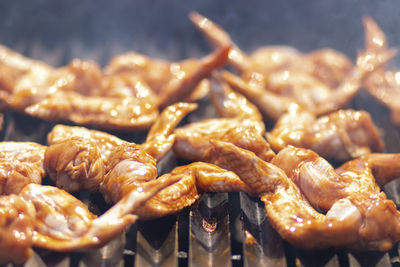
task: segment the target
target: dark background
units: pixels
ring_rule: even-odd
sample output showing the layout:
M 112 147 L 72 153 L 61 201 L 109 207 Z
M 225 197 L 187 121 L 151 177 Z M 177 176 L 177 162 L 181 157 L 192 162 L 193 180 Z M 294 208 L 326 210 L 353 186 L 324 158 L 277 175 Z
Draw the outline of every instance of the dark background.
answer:
M 371 15 L 388 35 L 389 45 L 397 48 L 400 43 L 400 2 L 396 0 L 365 1 L 347 0 L 329 1 L 325 0 L 301 1 L 277 0 L 273 1 L 251 0 L 242 1 L 238 0 L 170 0 L 158 1 L 154 0 L 140 1 L 124 0 L 116 1 L 102 0 L 56 1 L 52 0 L 24 1 L 5 0 L 0 2 L 0 43 L 32 57 L 41 59 L 53 65 L 65 64 L 74 57 L 97 60 L 104 65 L 114 55 L 131 50 L 166 59 L 177 60 L 187 57 L 199 57 L 211 51 L 204 39 L 191 23 L 187 16 L 190 11 L 195 10 L 217 22 L 231 34 L 232 38 L 244 51 L 249 52 L 262 45 L 287 45 L 294 46 L 303 52 L 325 47 L 330 47 L 345 53 L 354 59 L 358 50 L 362 49 L 364 36 L 361 19 L 363 15 Z

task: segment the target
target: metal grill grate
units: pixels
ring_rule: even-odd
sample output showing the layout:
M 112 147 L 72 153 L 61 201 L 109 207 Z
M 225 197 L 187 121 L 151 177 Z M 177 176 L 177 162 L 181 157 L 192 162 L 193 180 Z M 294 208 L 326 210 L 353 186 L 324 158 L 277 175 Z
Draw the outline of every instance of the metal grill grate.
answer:
M 77 266 L 162 266 L 166 267 L 175 266 L 313 266 L 338 267 L 379 266 L 400 266 L 399 249 L 397 245 L 388 253 L 372 252 L 361 253 L 347 250 L 303 251 L 293 247 L 283 240 L 279 236 L 270 225 L 265 215 L 263 203 L 243 193 L 232 193 L 226 194 L 205 193 L 195 205 L 182 211 L 177 215 L 149 221 L 142 221 L 133 225 L 123 234 L 102 248 L 86 252 L 73 253 L 66 255 L 37 249 L 35 255 L 23 266 L 54 266 L 58 267 Z M 26 140 L 45 143 L 46 134 L 55 125 L 19 114 L 7 113 L 5 117 L 5 123 L 1 136 L 3 140 Z M 382 131 L 388 152 L 400 152 L 399 130 L 390 123 L 388 111 L 366 95 L 359 94 L 352 105 L 355 109 L 366 109 L 372 113 L 373 118 Z M 78 195 L 93 211 L 98 213 L 107 208 L 101 196 L 82 193 Z M 399 203 L 400 196 L 398 192 L 399 184 L 396 180 L 385 187 L 388 197 Z M 168 171 L 177 164 L 172 155 L 161 162 L 160 169 L 164 172 Z M 213 116 L 207 108 L 192 115 L 190 121 L 197 120 L 204 116 Z M 139 133 L 135 138 L 140 142 L 142 137 Z

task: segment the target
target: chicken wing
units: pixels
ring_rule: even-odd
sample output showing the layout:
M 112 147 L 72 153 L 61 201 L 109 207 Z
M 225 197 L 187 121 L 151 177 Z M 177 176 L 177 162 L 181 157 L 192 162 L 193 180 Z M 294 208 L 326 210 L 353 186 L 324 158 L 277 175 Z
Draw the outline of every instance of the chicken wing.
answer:
M 267 46 L 259 48 L 249 55 L 242 51 L 233 41 L 227 32 L 214 22 L 196 12 L 190 12 L 189 17 L 192 22 L 205 36 L 211 45 L 215 48 L 231 45 L 231 49 L 229 53 L 229 63 L 244 76 L 256 83 L 263 82 L 263 74 L 289 69 L 297 70 L 319 78 L 327 84 L 333 87 L 338 85 L 352 68 L 352 63 L 345 55 L 332 49 L 323 49 L 309 53 L 304 55 L 294 48 L 287 46 Z
M 400 125 L 400 73 L 397 71 L 392 71 L 386 70 L 385 66 L 382 66 L 379 70 L 369 75 L 365 81 L 365 87 L 372 96 L 390 109 L 392 122 L 397 125 Z M 371 17 L 364 17 L 363 20 L 365 32 L 365 49 L 374 53 L 380 53 L 387 50 L 387 40 L 385 34 Z
M 111 60 L 107 67 L 103 70 L 96 62 L 74 59 L 69 65 L 58 68 L 52 67 L 40 61 L 28 58 L 1 45 L 0 50 L 0 107 L 14 109 L 42 119 L 60 122 L 68 121 L 78 124 L 95 126 L 106 129 L 129 131 L 134 130 L 149 129 L 154 122 L 160 110 L 191 95 L 201 97 L 208 89 L 207 83 L 200 83 L 203 79 L 211 75 L 214 70 L 224 65 L 227 59 L 229 47 L 222 48 L 200 60 L 190 59 L 176 63 L 154 60 L 135 54 L 120 55 Z M 197 92 L 193 92 L 196 87 L 200 88 Z M 150 87 L 147 81 L 154 87 Z
M 32 254 L 31 246 L 32 242 L 32 225 L 34 224 L 36 212 L 32 203 L 26 201 L 21 197 L 13 194 L 8 196 L 0 196 L 0 263 L 3 264 L 10 262 L 21 264 L 27 260 Z
M 49 175 L 49 178 L 55 181 L 57 186 L 71 192 L 75 192 L 83 189 L 91 191 L 97 191 L 101 188 L 107 200 L 115 202 L 122 198 L 128 190 L 121 189 L 125 184 L 129 184 L 127 176 L 137 179 L 142 182 L 155 179 L 157 175 L 156 160 L 160 160 L 172 147 L 174 140 L 173 130 L 179 123 L 184 116 L 197 107 L 194 103 L 177 103 L 166 108 L 159 116 L 149 132 L 146 142 L 141 145 L 128 142 L 108 133 L 76 126 L 56 125 L 48 135 L 48 146 L 44 158 L 44 168 Z
M 149 84 L 159 98 L 159 106 L 163 108 L 176 102 L 183 101 L 196 94 L 195 88 L 203 89 L 205 85 L 198 85 L 202 80 L 208 77 L 217 69 L 221 67 L 226 63 L 230 46 L 225 46 L 217 50 L 212 54 L 200 60 L 190 59 L 179 62 L 169 62 L 161 60 L 153 60 L 145 56 L 132 52 L 114 57 L 105 68 L 105 72 L 109 74 L 136 74 L 143 78 L 145 82 Z
M 384 152 L 384 141 L 380 138 L 379 133 L 368 112 L 364 111 L 346 110 L 340 110 L 318 118 L 312 113 L 302 109 L 297 105 L 292 105 L 285 114 L 280 117 L 272 130 L 266 134 L 268 142 L 275 151 L 279 151 L 289 145 L 297 147 L 312 149 L 324 158 L 338 162 L 342 162 L 373 152 Z
M 31 184 L 25 186 L 19 195 L 0 196 L 0 248 L 0 263 L 23 263 L 32 255 L 32 247 L 38 247 L 60 252 L 66 252 L 98 247 L 103 245 L 124 231 L 126 227 L 135 222 L 138 216 L 134 215 L 136 209 L 141 206 L 150 198 L 159 191 L 177 181 L 174 177 L 173 179 L 154 181 L 142 184 L 138 190 L 130 192 L 116 204 L 99 217 L 91 213 L 83 203 L 63 190 L 55 187 Z
M 154 71 L 147 65 L 157 64 L 148 59 L 145 69 L 135 68 L 138 58 L 136 54 L 121 55 L 111 61 L 106 70 L 109 74 L 103 78 L 105 87 L 98 89 L 107 93 L 103 95 L 84 95 L 80 93 L 73 92 L 54 94 L 33 105 L 26 108 L 25 112 L 33 116 L 53 121 L 70 121 L 84 125 L 92 125 L 119 130 L 125 130 L 135 129 L 148 129 L 154 122 L 158 115 L 158 110 L 185 98 L 202 80 L 210 75 L 214 69 L 218 68 L 225 64 L 229 48 L 223 48 L 201 60 L 192 60 L 186 64 L 182 63 L 182 71 L 180 64 L 164 63 L 166 68 L 172 72 L 168 75 L 163 75 L 163 87 L 154 89 L 158 93 L 156 98 L 151 91 L 140 91 L 133 95 L 125 95 L 121 91 L 128 85 L 123 83 L 115 77 L 135 77 L 139 75 L 143 76 L 140 89 L 145 86 L 148 79 L 152 86 L 157 86 L 147 76 L 145 71 Z M 173 70 L 172 64 L 177 69 Z M 127 65 L 134 68 L 128 69 Z
M 222 76 L 230 85 L 234 89 L 241 93 L 257 106 L 262 114 L 268 119 L 276 120 L 289 109 L 290 105 L 295 104 L 299 105 L 317 115 L 322 115 L 339 109 L 348 104 L 358 91 L 368 74 L 385 63 L 394 56 L 394 50 L 388 50 L 379 55 L 367 52 L 363 53 L 358 56 L 357 63 L 353 69 L 337 88 L 330 88 L 314 78 L 302 74 L 287 72 L 281 72 L 272 80 L 282 84 L 270 85 L 267 86 L 268 90 L 258 82 L 247 81 L 240 77 L 226 71 L 223 72 Z M 278 90 L 270 90 L 269 87 L 277 89 Z M 272 81 L 268 77 L 267 81 Z
M 209 119 L 204 120 L 186 125 L 175 130 L 176 139 L 173 148 L 175 155 L 180 158 L 191 161 L 207 161 L 208 154 L 210 149 L 210 140 L 215 139 L 227 141 L 234 143 L 239 146 L 250 150 L 254 152 L 259 156 L 268 161 L 275 155 L 264 138 L 265 128 L 262 117 L 257 108 L 241 95 L 233 91 L 226 83 L 215 81 L 212 84 L 210 93 L 212 102 L 217 111 L 223 118 Z
M 363 250 L 389 250 L 400 238 L 400 215 L 393 201 L 388 200 L 375 181 L 374 171 L 369 165 L 367 160 L 357 159 L 346 163 L 335 171 L 331 165 L 313 151 L 305 149 L 290 147 L 281 150 L 270 163 L 265 162 L 249 151 L 239 148 L 232 144 L 219 141 L 212 141 L 214 152 L 212 162 L 220 167 L 233 171 L 252 189 L 257 192 L 265 204 L 266 212 L 271 223 L 281 236 L 294 245 L 303 249 L 320 249 L 332 247 L 346 247 Z M 383 173 L 387 177 L 399 176 L 397 168 Z M 326 214 L 317 211 L 316 209 L 327 211 Z
M 132 191 L 136 191 L 145 184 L 154 181 L 180 180 L 161 191 L 152 198 L 135 213 L 142 219 L 154 218 L 176 213 L 182 209 L 194 203 L 204 191 L 228 192 L 235 191 L 251 192 L 247 186 L 234 174 L 211 164 L 200 162 L 175 168 L 172 172 L 158 177 L 156 164 L 171 146 L 174 138 L 173 130 L 183 116 L 195 108 L 196 104 L 179 103 L 169 107 L 160 115 L 160 119 L 153 125 L 144 144 L 139 145 L 127 142 L 109 134 L 83 128 L 57 125 L 48 136 L 50 145 L 45 154 L 44 166 L 51 179 L 55 180 L 57 186 L 70 191 L 77 191 L 83 189 L 101 192 L 107 202 L 117 203 Z M 250 146 L 253 139 L 247 139 L 241 143 L 247 142 Z
M 303 54 L 292 48 L 283 46 L 262 47 L 249 56 L 240 50 L 232 41 L 228 34 L 220 27 L 208 19 L 197 13 L 191 13 L 190 18 L 195 25 L 207 38 L 214 47 L 232 45 L 229 55 L 230 63 L 240 72 L 241 77 L 225 72 L 223 76 L 230 85 L 244 95 L 257 106 L 266 118 L 275 120 L 286 111 L 292 103 L 298 104 L 318 115 L 337 110 L 347 104 L 352 99 L 359 89 L 366 75 L 380 66 L 393 56 L 393 51 L 383 51 L 379 56 L 368 53 L 361 53 L 358 57 L 355 67 L 345 55 L 332 49 L 324 49 L 312 52 L 308 54 Z

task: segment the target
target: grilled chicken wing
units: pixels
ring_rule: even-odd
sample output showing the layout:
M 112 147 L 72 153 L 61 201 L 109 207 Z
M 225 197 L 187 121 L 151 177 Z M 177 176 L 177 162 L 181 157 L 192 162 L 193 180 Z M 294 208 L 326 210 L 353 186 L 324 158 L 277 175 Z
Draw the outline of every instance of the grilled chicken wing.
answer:
M 345 55 L 332 49 L 323 49 L 309 53 L 304 55 L 294 48 L 287 46 L 273 46 L 261 47 L 254 51 L 252 54 L 248 55 L 242 51 L 232 40 L 227 32 L 209 19 L 195 12 L 191 12 L 188 16 L 195 26 L 202 32 L 213 47 L 216 48 L 224 46 L 232 45 L 229 55 L 229 63 L 244 76 L 246 76 L 254 82 L 264 82 L 262 74 L 274 72 L 278 73 L 282 70 L 286 70 L 290 69 L 300 71 L 319 78 L 327 84 L 333 87 L 338 85 L 352 68 L 352 63 Z
M 365 52 L 358 56 L 357 63 L 345 79 L 335 88 L 330 88 L 321 82 L 304 74 L 294 73 L 289 71 L 278 73 L 277 77 L 268 78 L 269 82 L 276 82 L 282 84 L 270 84 L 264 86 L 258 82 L 248 81 L 227 71 L 223 72 L 222 76 L 230 85 L 234 89 L 240 92 L 257 106 L 266 118 L 276 120 L 289 109 L 292 104 L 297 104 L 317 115 L 322 115 L 339 109 L 348 104 L 358 91 L 367 75 L 386 62 L 395 55 L 393 50 L 388 50 L 379 55 Z
M 212 164 L 201 162 L 197 162 L 184 166 L 177 167 L 170 172 L 161 176 L 157 179 L 166 179 L 179 178 L 180 180 L 172 185 L 162 190 L 149 200 L 140 208 L 136 212 L 140 219 L 145 219 L 156 218 L 176 213 L 193 204 L 200 197 L 203 192 L 247 192 L 254 195 L 252 190 L 234 173 L 223 169 Z
M 173 148 L 175 155 L 180 158 L 191 161 L 206 161 L 210 148 L 210 140 L 213 139 L 228 141 L 234 143 L 239 146 L 250 150 L 254 152 L 260 157 L 268 161 L 275 155 L 264 138 L 265 128 L 261 115 L 256 107 L 249 102 L 241 95 L 233 91 L 226 83 L 214 81 L 212 84 L 210 93 L 212 102 L 220 116 L 224 118 L 204 120 L 186 125 L 175 130 L 176 139 Z
M 382 66 L 379 70 L 370 74 L 365 81 L 365 87 L 372 96 L 390 109 L 392 122 L 397 125 L 400 125 L 400 81 L 399 79 L 400 75 L 398 71 L 392 71 L 386 70 L 385 66 Z M 373 19 L 369 17 L 365 17 L 363 18 L 365 33 L 365 49 L 373 53 L 380 53 L 387 50 L 387 40 L 384 32 L 379 27 Z
M 170 104 L 176 103 L 187 95 L 205 78 L 211 74 L 213 70 L 218 68 L 225 64 L 227 55 L 228 48 L 224 48 L 201 60 L 192 60 L 182 65 L 183 70 L 180 70 L 181 66 L 176 63 L 165 63 L 168 70 L 173 69 L 172 64 L 176 69 L 168 76 L 163 76 L 164 85 L 161 89 L 156 88 L 157 96 L 156 98 L 150 90 L 146 91 L 139 91 L 133 95 L 124 95 L 123 89 L 128 86 L 115 77 L 135 77 L 139 75 L 143 76 L 142 81 L 137 87 L 145 89 L 146 81 L 149 80 L 144 70 L 135 68 L 127 70 L 127 66 L 135 67 L 138 60 L 138 56 L 129 54 L 119 56 L 110 62 L 107 71 L 110 76 L 105 76 L 104 81 L 109 77 L 113 78 L 106 88 L 99 89 L 108 93 L 104 95 L 97 95 L 89 96 L 74 92 L 55 94 L 47 97 L 41 101 L 24 109 L 28 114 L 48 120 L 57 121 L 72 121 L 78 124 L 102 126 L 107 124 L 107 128 L 122 130 L 131 130 L 133 124 L 136 129 L 147 129 L 155 121 L 158 114 L 158 108 L 163 108 Z M 148 59 L 147 65 L 156 64 Z M 150 67 L 146 65 L 146 71 L 152 71 Z M 203 89 L 204 85 L 198 87 Z
M 320 249 L 330 247 L 346 247 L 364 250 L 388 250 L 400 239 L 400 214 L 392 200 L 388 200 L 375 181 L 374 174 L 383 176 L 382 180 L 387 181 L 400 174 L 398 168 L 374 168 L 372 162 L 383 162 L 378 160 L 374 160 L 374 155 L 369 163 L 368 156 L 348 162 L 336 170 L 326 161 L 310 150 L 292 147 L 288 147 L 280 151 L 270 163 L 265 162 L 249 151 L 238 148 L 232 144 L 219 141 L 213 142 L 214 150 L 212 162 L 221 167 L 235 172 L 252 189 L 258 193 L 265 204 L 266 212 L 271 223 L 281 236 L 296 246 L 306 249 Z M 317 209 L 327 211 L 326 214 L 318 212 Z M 398 154 L 392 156 L 398 160 Z M 376 163 L 376 166 L 386 165 Z
M 157 106 L 146 101 L 131 97 L 125 97 L 121 98 L 100 96 L 85 96 L 72 92 L 67 93 L 55 93 L 39 102 L 32 105 L 26 108 L 25 112 L 31 116 L 40 118 L 45 120 L 57 122 L 63 121 L 68 122 L 73 122 L 77 124 L 95 126 L 106 129 L 119 130 L 123 131 L 148 129 L 154 122 L 158 115 L 158 111 Z
M 31 256 L 32 252 L 31 247 L 33 230 L 31 226 L 34 224 L 36 212 L 32 203 L 26 201 L 20 196 L 12 194 L 8 196 L 0 196 L 0 263 L 2 264 L 10 262 L 21 264 L 27 260 Z
M 10 108 L 47 120 L 56 121 L 70 121 L 77 124 L 98 126 L 105 129 L 124 130 L 149 129 L 158 115 L 159 110 L 188 96 L 196 87 L 200 88 L 192 96 L 202 96 L 208 88 L 207 83 L 199 83 L 205 78 L 211 75 L 214 70 L 224 65 L 227 59 L 229 47 L 222 48 L 202 59 L 198 60 L 192 59 L 175 63 L 152 60 L 146 57 L 135 54 L 128 54 L 115 57 L 104 70 L 95 62 L 76 59 L 72 60 L 69 65 L 58 68 L 52 67 L 42 62 L 28 58 L 1 45 L 0 50 L 0 95 L 1 107 Z M 153 87 L 149 87 L 147 80 Z
M 45 175 L 45 172 L 43 168 L 43 162 L 46 146 L 30 142 L 14 142 L 11 141 L 7 142 L 0 142 L 0 195 L 17 194 L 20 192 L 25 185 L 32 183 L 40 184 L 42 179 Z
M 286 113 L 280 117 L 272 130 L 266 134 L 268 142 L 275 151 L 279 151 L 289 145 L 297 147 L 312 149 L 324 158 L 338 162 L 342 162 L 373 152 L 383 152 L 384 148 L 384 144 L 379 135 L 377 127 L 374 124 L 370 116 L 366 111 L 340 110 L 318 118 L 312 113 L 302 109 L 297 105 L 292 105 Z
M 228 34 L 220 27 L 208 19 L 197 13 L 191 13 L 190 18 L 197 28 L 204 33 L 214 47 L 232 45 L 229 55 L 230 63 L 241 73 L 241 77 L 225 72 L 223 76 L 229 84 L 253 102 L 267 118 L 275 120 L 286 111 L 292 103 L 296 103 L 316 114 L 323 114 L 339 109 L 348 103 L 358 91 L 366 75 L 387 61 L 392 55 L 393 51 L 383 51 L 379 56 L 368 53 L 363 53 L 358 56 L 357 63 L 353 68 L 351 61 L 345 55 L 331 49 L 324 49 L 312 52 L 308 54 L 303 54 L 292 48 L 283 46 L 260 48 L 249 56 L 240 50 L 232 41 Z
M 134 214 L 136 209 L 141 206 L 150 198 L 160 190 L 174 183 L 178 180 L 175 178 L 167 180 L 154 181 L 142 184 L 138 190 L 132 191 L 102 215 L 98 217 L 90 212 L 83 203 L 63 190 L 55 187 L 32 184 L 25 186 L 19 195 L 0 196 L 0 238 L 1 242 L 0 263 L 22 263 L 28 259 L 32 253 L 32 247 L 38 247 L 61 252 L 66 252 L 96 247 L 100 247 L 124 231 L 126 227 L 135 222 L 138 216 Z
M 162 158 L 169 150 L 173 144 L 174 140 L 173 130 L 185 115 L 197 107 L 197 104 L 183 103 L 177 103 L 166 108 L 160 115 L 150 130 L 146 142 L 141 145 L 128 142 L 108 133 L 75 126 L 56 125 L 48 135 L 47 141 L 49 145 L 44 158 L 44 167 L 50 178 L 54 180 L 57 186 L 70 192 L 74 192 L 84 189 L 91 191 L 97 191 L 101 186 L 107 200 L 115 202 L 122 198 L 130 189 L 123 189 L 122 187 L 131 183 L 127 177 L 132 177 L 133 181 L 137 179 L 142 182 L 155 179 L 157 175 L 156 161 Z
M 158 96 L 160 107 L 165 107 L 179 101 L 183 101 L 192 96 L 191 98 L 197 94 L 195 88 L 204 90 L 204 84 L 199 85 L 200 82 L 211 75 L 213 71 L 224 65 L 228 59 L 229 45 L 219 49 L 212 54 L 200 60 L 189 59 L 179 62 L 169 62 L 161 60 L 153 60 L 145 56 L 132 52 L 114 57 L 105 68 L 105 72 L 109 74 L 119 74 L 123 73 L 128 74 L 136 74 L 143 78 L 150 86 Z

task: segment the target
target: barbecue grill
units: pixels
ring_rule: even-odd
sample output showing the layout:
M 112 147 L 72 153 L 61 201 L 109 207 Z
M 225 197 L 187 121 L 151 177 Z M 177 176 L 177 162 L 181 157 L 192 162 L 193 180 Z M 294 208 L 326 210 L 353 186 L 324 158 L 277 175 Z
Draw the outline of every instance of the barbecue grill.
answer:
M 42 60 L 55 66 L 66 64 L 74 57 L 96 60 L 103 64 L 112 56 L 132 50 L 155 57 L 171 60 L 202 56 L 210 50 L 203 38 L 190 23 L 187 16 L 190 11 L 196 10 L 224 27 L 243 50 L 249 52 L 262 45 L 291 45 L 305 52 L 324 47 L 334 48 L 354 59 L 358 50 L 363 47 L 362 15 L 371 15 L 386 32 L 390 46 L 396 48 L 400 43 L 400 16 L 400 7 L 395 0 L 381 1 L 306 1 L 208 1 L 96 1 L 92 0 L 59 2 L 42 0 L 34 2 L 4 1 L 0 2 L 0 43 L 28 56 Z M 399 249 L 398 245 L 388 252 L 358 252 L 345 249 L 316 251 L 305 251 L 295 248 L 279 237 L 266 218 L 262 202 L 243 193 L 205 193 L 196 204 L 183 210 L 179 214 L 149 221 L 140 221 L 133 225 L 123 234 L 102 248 L 89 251 L 64 254 L 35 249 L 35 254 L 24 266 L 233 266 L 324 266 L 328 267 L 387 266 L 400 266 Z M 45 143 L 47 134 L 55 124 L 12 112 L 7 112 L 0 136 L 1 140 L 31 141 Z M 400 131 L 390 121 L 389 111 L 364 92 L 360 92 L 352 103 L 351 108 L 368 110 L 381 131 L 388 152 L 400 152 Z M 108 208 L 101 196 L 83 192 L 76 195 L 94 212 L 99 214 Z M 184 123 L 216 116 L 207 99 L 202 99 L 199 109 L 185 119 Z M 389 197 L 400 205 L 399 182 L 394 181 L 383 188 Z M 158 165 L 160 173 L 168 171 L 181 162 L 177 162 L 171 153 Z M 113 133 L 124 139 L 140 143 L 144 141 L 145 133 Z

